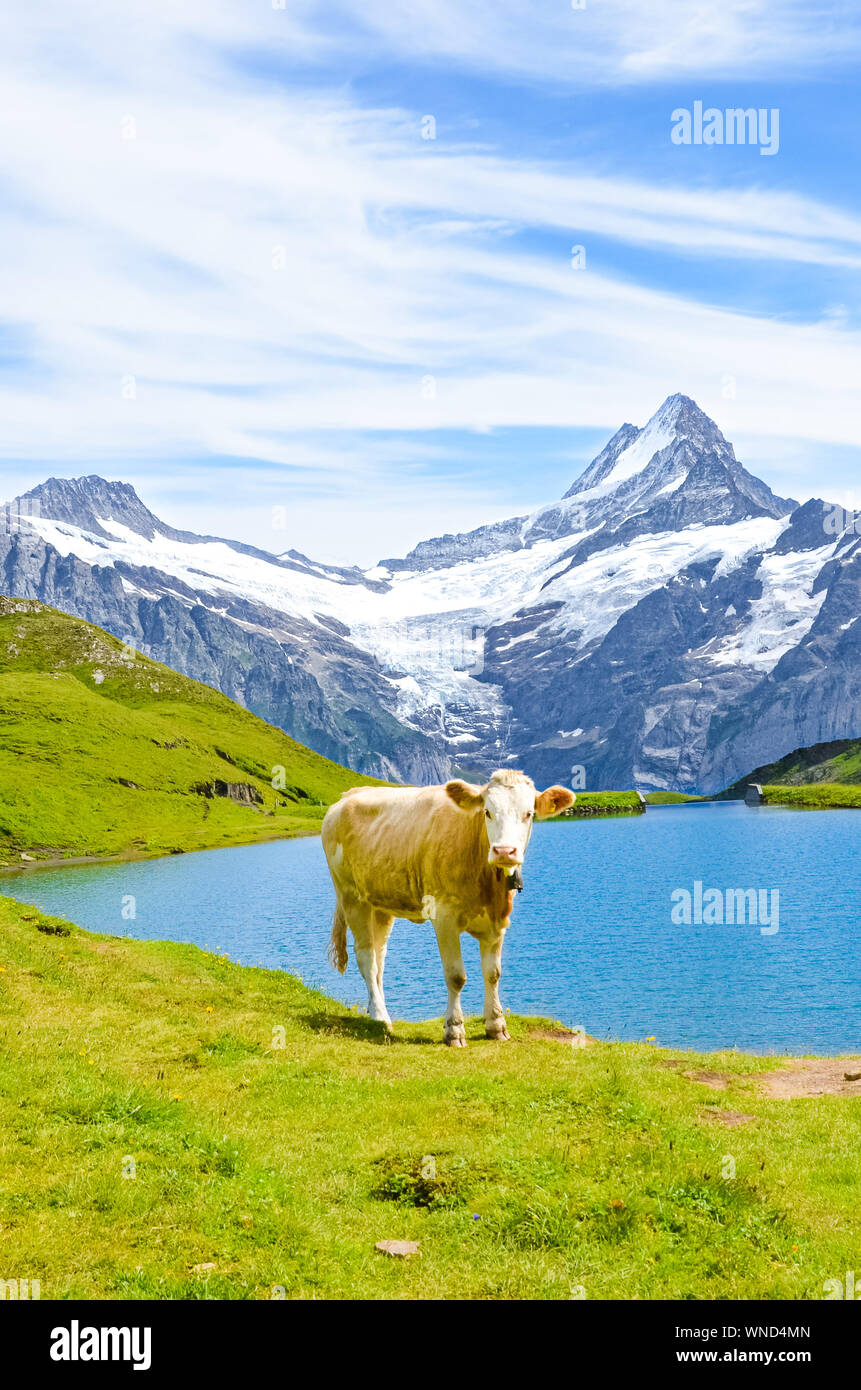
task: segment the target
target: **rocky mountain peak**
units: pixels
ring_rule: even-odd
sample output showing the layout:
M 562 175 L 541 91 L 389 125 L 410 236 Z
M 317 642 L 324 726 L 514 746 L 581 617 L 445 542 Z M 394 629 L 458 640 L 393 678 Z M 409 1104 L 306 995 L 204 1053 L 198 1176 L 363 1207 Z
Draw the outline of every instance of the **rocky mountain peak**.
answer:
M 702 430 L 722 437 L 721 432 L 712 420 L 697 404 L 692 398 L 682 393 L 674 393 L 665 400 L 648 422 L 646 429 L 662 427 L 672 428 L 678 434 L 690 435 Z
M 23 495 L 18 501 L 26 505 L 21 507 L 22 513 L 40 516 L 71 525 L 95 535 L 106 537 L 110 535 L 101 522 L 114 521 L 148 539 L 167 530 L 142 502 L 132 485 L 94 475 L 68 479 L 52 477 Z
M 652 466 L 665 461 L 665 451 L 670 450 L 676 462 L 676 473 L 680 474 L 693 460 L 694 456 L 713 451 L 728 465 L 735 462 L 734 452 L 717 426 L 690 397 L 677 393 L 667 398 L 642 429 L 625 423 L 567 492 L 564 499 L 582 495 L 599 486 L 605 492 L 630 484 Z M 687 449 L 679 448 L 684 443 L 689 444 Z M 666 468 L 661 468 L 662 475 L 667 473 Z M 669 480 L 662 476 L 662 484 Z
M 638 533 L 676 531 L 695 523 L 726 525 L 754 516 L 785 517 L 799 505 L 794 500 L 777 497 L 766 484 L 741 467 L 730 444 L 712 419 L 689 397 L 679 392 L 667 398 L 642 429 L 625 424 L 568 491 L 563 502 L 540 518 L 543 533 L 548 534 L 548 521 L 556 527 L 555 534 L 562 534 L 561 526 L 601 533 L 587 543 L 589 550 L 629 540 Z

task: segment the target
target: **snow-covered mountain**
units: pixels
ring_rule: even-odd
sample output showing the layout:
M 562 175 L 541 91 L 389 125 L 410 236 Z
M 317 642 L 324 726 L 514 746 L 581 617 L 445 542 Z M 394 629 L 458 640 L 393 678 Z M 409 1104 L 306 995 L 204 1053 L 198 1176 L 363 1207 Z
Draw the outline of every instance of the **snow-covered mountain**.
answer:
M 405 557 L 386 559 L 370 571 L 321 565 L 292 550 L 277 556 L 242 544 L 175 530 L 153 517 L 130 486 L 97 478 L 51 479 L 12 505 L 10 534 L 0 537 L 4 592 L 39 598 L 98 623 L 188 674 L 211 683 L 318 750 L 361 770 L 419 781 L 436 780 L 454 770 L 478 773 L 503 763 L 523 766 L 539 779 L 603 786 L 713 790 L 798 746 L 861 734 L 861 678 L 857 678 L 861 607 L 861 541 L 826 502 L 781 500 L 739 464 L 719 429 L 688 397 L 671 396 L 641 430 L 625 423 L 563 498 L 532 513 L 423 542 Z

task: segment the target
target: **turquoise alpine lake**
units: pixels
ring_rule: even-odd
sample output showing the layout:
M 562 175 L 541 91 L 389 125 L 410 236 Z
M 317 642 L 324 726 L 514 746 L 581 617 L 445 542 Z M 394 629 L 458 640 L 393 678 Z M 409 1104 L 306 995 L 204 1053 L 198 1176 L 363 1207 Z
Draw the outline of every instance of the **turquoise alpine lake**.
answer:
M 515 1013 L 550 1016 L 602 1039 L 654 1040 L 660 1045 L 709 1050 L 733 1047 L 749 1051 L 832 1054 L 861 1051 L 861 965 L 858 952 L 861 816 L 857 811 L 797 811 L 729 802 L 650 808 L 645 815 L 571 820 L 537 826 L 527 853 L 523 892 L 518 895 L 503 952 L 502 1002 Z M 326 958 L 334 899 L 320 840 L 311 837 L 134 862 L 31 869 L 4 875 L 2 892 L 98 932 L 190 942 L 240 962 L 288 971 L 346 1003 L 365 1007 L 366 991 L 352 956 L 345 977 L 330 969 Z M 440 1017 L 447 997 L 432 927 L 397 921 L 391 938 L 384 983 L 392 1019 Z M 464 936 L 465 1012 L 482 1012 L 482 986 L 477 943 Z

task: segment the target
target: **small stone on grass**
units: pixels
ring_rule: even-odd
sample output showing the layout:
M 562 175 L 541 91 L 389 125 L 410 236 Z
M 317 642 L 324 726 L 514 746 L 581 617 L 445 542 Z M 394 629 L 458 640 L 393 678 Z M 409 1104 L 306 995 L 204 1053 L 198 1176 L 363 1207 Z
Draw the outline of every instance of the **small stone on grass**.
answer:
M 396 1258 L 406 1258 L 418 1253 L 419 1247 L 418 1242 L 399 1240 L 389 1240 L 377 1241 L 375 1248 L 382 1253 Z

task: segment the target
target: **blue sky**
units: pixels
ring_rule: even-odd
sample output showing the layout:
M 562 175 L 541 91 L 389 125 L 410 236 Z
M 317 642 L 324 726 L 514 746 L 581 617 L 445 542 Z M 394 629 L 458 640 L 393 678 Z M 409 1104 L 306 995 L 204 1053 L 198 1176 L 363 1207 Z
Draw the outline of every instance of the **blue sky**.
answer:
M 49 475 L 95 472 L 132 481 L 149 504 L 176 525 L 336 561 L 370 563 L 428 536 L 525 511 L 561 493 L 623 419 L 641 424 L 675 390 L 692 395 L 719 423 L 744 463 L 785 496 L 825 495 L 859 507 L 861 194 L 857 145 L 861 16 L 851 4 L 806 5 L 790 0 L 587 0 L 524 4 L 519 0 L 290 0 L 153 2 L 117 15 L 106 0 L 48 1 L 0 18 L 2 246 L 0 337 L 3 495 L 7 498 Z M 706 106 L 779 110 L 779 152 L 767 157 L 754 145 L 675 145 L 670 138 L 673 110 Z M 585 266 L 572 268 L 571 247 L 585 248 Z M 273 509 L 284 507 L 288 525 L 273 529 Z

